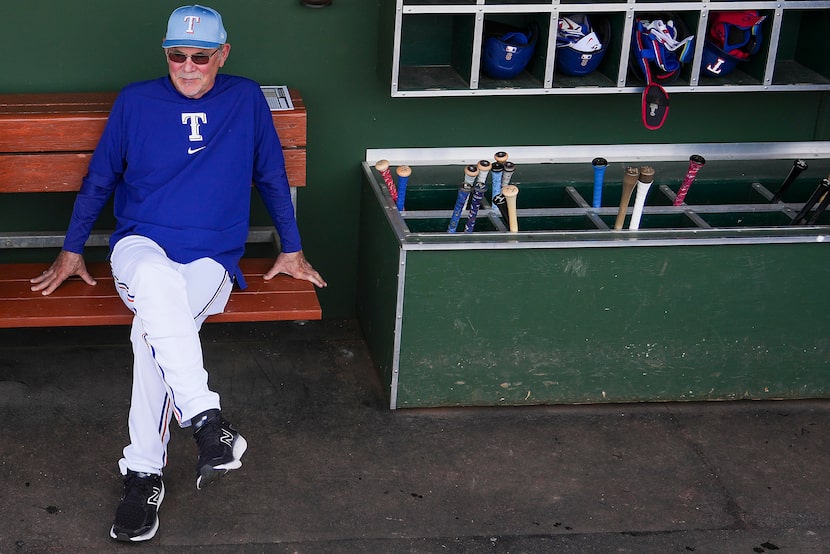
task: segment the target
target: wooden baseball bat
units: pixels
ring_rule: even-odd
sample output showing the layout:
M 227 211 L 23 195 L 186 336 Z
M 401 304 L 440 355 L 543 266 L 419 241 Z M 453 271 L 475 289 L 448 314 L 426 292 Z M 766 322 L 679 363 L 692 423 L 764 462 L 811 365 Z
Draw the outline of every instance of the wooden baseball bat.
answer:
M 830 181 L 825 177 L 819 184 L 801 210 L 791 222 L 792 225 L 797 225 L 802 223 L 818 200 L 830 190 Z
M 475 165 L 468 165 L 465 169 L 465 175 L 464 179 L 458 188 L 456 203 L 448 227 L 448 233 L 455 233 L 463 210 L 472 189 L 478 173 L 478 167 Z
M 514 173 L 515 169 L 515 163 L 509 161 L 503 162 L 503 171 L 501 185 L 502 187 L 507 186 L 510 182 Z
M 477 163 L 478 172 L 477 181 L 479 182 L 486 183 L 487 177 L 491 169 L 491 163 L 487 160 L 482 159 Z
M 390 169 L 390 165 L 388 160 L 383 159 L 376 162 L 375 167 L 381 174 L 383 178 L 389 193 L 392 198 L 393 202 L 397 203 L 398 194 L 397 189 L 391 175 Z
M 477 176 L 474 182 L 474 188 L 476 183 L 482 183 L 486 187 L 487 178 L 490 173 L 492 168 L 492 164 L 488 160 L 482 159 L 476 165 L 478 172 Z M 468 196 L 467 201 L 465 205 L 465 209 L 468 210 L 470 209 L 471 203 L 473 197 L 472 194 Z
M 705 160 L 701 155 L 694 154 L 690 156 L 688 170 L 673 202 L 673 206 L 680 206 L 683 202 L 689 189 L 693 183 L 701 167 L 705 164 Z
M 592 203 L 592 208 L 597 208 L 601 207 L 601 201 L 604 178 L 604 175 L 608 165 L 607 159 L 598 157 L 593 159 L 592 164 L 594 172 L 594 183 Z
M 615 230 L 622 230 L 624 222 L 631 195 L 637 183 L 639 175 L 639 170 L 635 167 L 626 167 L 622 184 L 622 193 L 620 205 L 614 227 Z
M 653 181 L 655 172 L 653 168 L 649 166 L 640 167 L 638 180 L 636 186 L 637 188 L 635 201 L 630 223 L 629 230 L 638 230 L 640 223 L 644 206 L 648 192 Z
M 409 165 L 402 165 L 395 170 L 398 177 L 397 191 L 398 195 L 396 203 L 397 209 L 400 211 L 404 211 L 405 205 L 405 199 L 408 181 L 412 171 Z
M 497 161 L 492 164 L 491 174 L 492 176 L 492 195 L 493 203 L 495 203 L 495 199 L 501 195 L 503 172 L 504 167 L 502 162 Z
M 819 218 L 824 212 L 830 204 L 830 194 L 825 192 L 818 204 L 813 214 L 807 222 L 807 225 L 813 225 L 817 223 Z M 828 180 L 824 178 L 823 182 L 827 182 Z M 830 189 L 830 185 L 828 185 L 827 189 Z
M 503 175 L 504 165 L 508 159 L 508 153 L 504 151 L 499 151 L 494 154 L 494 158 L 492 184 L 491 198 L 493 199 L 493 204 L 497 204 L 495 198 L 501 195 L 501 190 L 504 184 L 503 182 Z
M 469 213 L 464 232 L 467 233 L 472 233 L 474 229 L 477 219 L 477 215 L 483 198 L 486 191 L 486 183 L 478 181 L 477 180 L 473 186 L 473 192 L 470 204 Z
M 784 193 L 788 190 L 795 180 L 802 172 L 808 168 L 808 164 L 804 160 L 798 159 L 793 162 L 793 166 L 786 177 L 782 184 L 772 198 L 770 203 L 776 203 L 780 201 Z
M 507 185 L 502 188 L 502 194 L 505 199 L 505 201 L 507 208 L 509 227 L 510 232 L 514 233 L 518 232 L 517 205 L 517 197 L 519 190 L 517 186 L 513 185 Z

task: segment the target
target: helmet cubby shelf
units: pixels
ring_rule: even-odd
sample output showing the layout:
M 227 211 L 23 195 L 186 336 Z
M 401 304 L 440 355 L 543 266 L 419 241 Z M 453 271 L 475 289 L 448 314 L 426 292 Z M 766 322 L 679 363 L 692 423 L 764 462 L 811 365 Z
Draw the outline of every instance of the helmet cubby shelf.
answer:
M 783 0 L 771 2 L 720 1 L 663 2 L 639 0 L 601 1 L 573 0 L 396 0 L 392 13 L 392 3 L 381 3 L 382 44 L 379 67 L 385 78 L 391 78 L 391 97 L 641 93 L 646 83 L 642 63 L 667 79 L 662 82 L 668 92 L 830 91 L 830 61 L 823 53 L 823 31 L 830 22 L 830 1 Z M 669 23 L 668 42 L 660 42 L 656 50 L 633 39 L 640 21 Z M 686 51 L 672 49 L 687 36 Z M 755 19 L 737 16 L 755 12 Z

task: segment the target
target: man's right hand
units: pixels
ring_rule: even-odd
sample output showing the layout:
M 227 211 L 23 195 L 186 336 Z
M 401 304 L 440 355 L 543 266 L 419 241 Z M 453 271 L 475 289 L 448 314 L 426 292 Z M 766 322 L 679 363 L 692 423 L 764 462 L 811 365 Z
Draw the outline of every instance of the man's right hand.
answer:
M 32 291 L 42 291 L 42 295 L 49 295 L 55 290 L 68 278 L 74 275 L 81 277 L 88 285 L 96 285 L 97 283 L 90 274 L 87 269 L 82 255 L 75 253 L 62 250 L 51 267 L 38 276 L 30 279 Z

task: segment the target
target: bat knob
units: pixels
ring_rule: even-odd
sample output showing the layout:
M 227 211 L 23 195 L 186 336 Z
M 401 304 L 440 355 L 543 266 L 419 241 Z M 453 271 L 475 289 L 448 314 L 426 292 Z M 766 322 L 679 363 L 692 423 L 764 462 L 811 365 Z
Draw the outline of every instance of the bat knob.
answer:
M 808 166 L 808 165 L 804 160 L 798 159 L 794 161 L 794 167 L 801 171 L 807 170 Z
M 690 156 L 690 161 L 701 165 L 705 164 L 705 160 L 703 156 L 696 154 L 694 154 Z
M 608 163 L 606 159 L 601 157 L 597 157 L 592 160 L 592 165 L 595 167 L 604 167 L 608 165 Z
M 518 187 L 511 185 L 506 185 L 502 190 L 502 196 L 506 199 L 513 198 L 517 196 L 519 191 Z
M 409 165 L 402 165 L 397 168 L 396 172 L 399 177 L 408 177 L 411 175 L 412 171 Z
M 377 170 L 382 172 L 387 170 L 389 168 L 390 164 L 388 160 L 383 159 L 376 162 L 375 167 Z

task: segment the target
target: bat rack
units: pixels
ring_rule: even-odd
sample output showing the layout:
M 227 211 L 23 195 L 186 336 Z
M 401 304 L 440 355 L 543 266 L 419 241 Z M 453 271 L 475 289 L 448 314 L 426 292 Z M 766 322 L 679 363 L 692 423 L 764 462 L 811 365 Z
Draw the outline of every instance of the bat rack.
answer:
M 830 397 L 828 315 L 829 287 L 807 285 L 830 279 L 827 247 L 830 242 L 830 215 L 824 215 L 813 225 L 792 225 L 792 219 L 830 170 L 830 142 L 678 144 L 411 149 L 379 149 L 366 151 L 361 204 L 358 317 L 391 408 L 485 405 L 511 405 Z M 466 165 L 491 157 L 503 150 L 517 166 L 510 183 L 518 185 L 518 232 L 509 232 L 500 214 L 485 200 L 472 233 L 464 233 L 464 215 L 455 234 L 446 232 Z M 653 166 L 655 173 L 638 230 L 613 230 L 620 202 L 624 167 Z M 381 159 L 411 168 L 403 210 L 399 211 L 374 164 Z M 706 158 L 682 205 L 673 207 L 674 196 L 686 173 L 692 153 Z M 593 158 L 608 159 L 600 207 L 593 208 Z M 809 164 L 778 202 L 770 202 L 798 158 Z
M 484 197 L 473 234 L 445 232 L 465 165 L 490 158 L 496 150 L 506 151 L 517 166 L 511 184 L 519 185 L 518 207 L 519 233 L 525 241 L 595 241 L 630 245 L 632 240 L 745 240 L 811 241 L 825 234 L 830 223 L 830 210 L 812 226 L 791 225 L 819 181 L 830 173 L 830 142 L 785 143 L 697 144 L 648 145 L 605 145 L 497 148 L 491 152 L 481 148 L 368 150 L 366 161 L 370 169 L 376 159 L 389 159 L 392 165 L 405 163 L 413 167 L 407 190 L 405 209 L 393 218 L 400 240 L 464 245 L 515 240 L 501 212 L 492 206 L 489 193 Z M 625 227 L 623 232 L 613 230 L 621 198 L 621 182 L 624 166 L 653 166 L 657 173 L 645 204 L 640 229 L 633 233 Z M 674 207 L 675 194 L 687 170 L 689 155 L 702 154 L 706 160 L 682 205 Z M 601 207 L 593 208 L 593 177 L 590 159 L 600 154 L 610 162 L 604 178 Z M 806 160 L 809 165 L 779 202 L 770 202 L 796 158 Z M 627 209 L 630 218 L 634 198 Z M 377 187 L 383 201 L 383 186 Z M 462 213 L 463 222 L 469 213 Z

